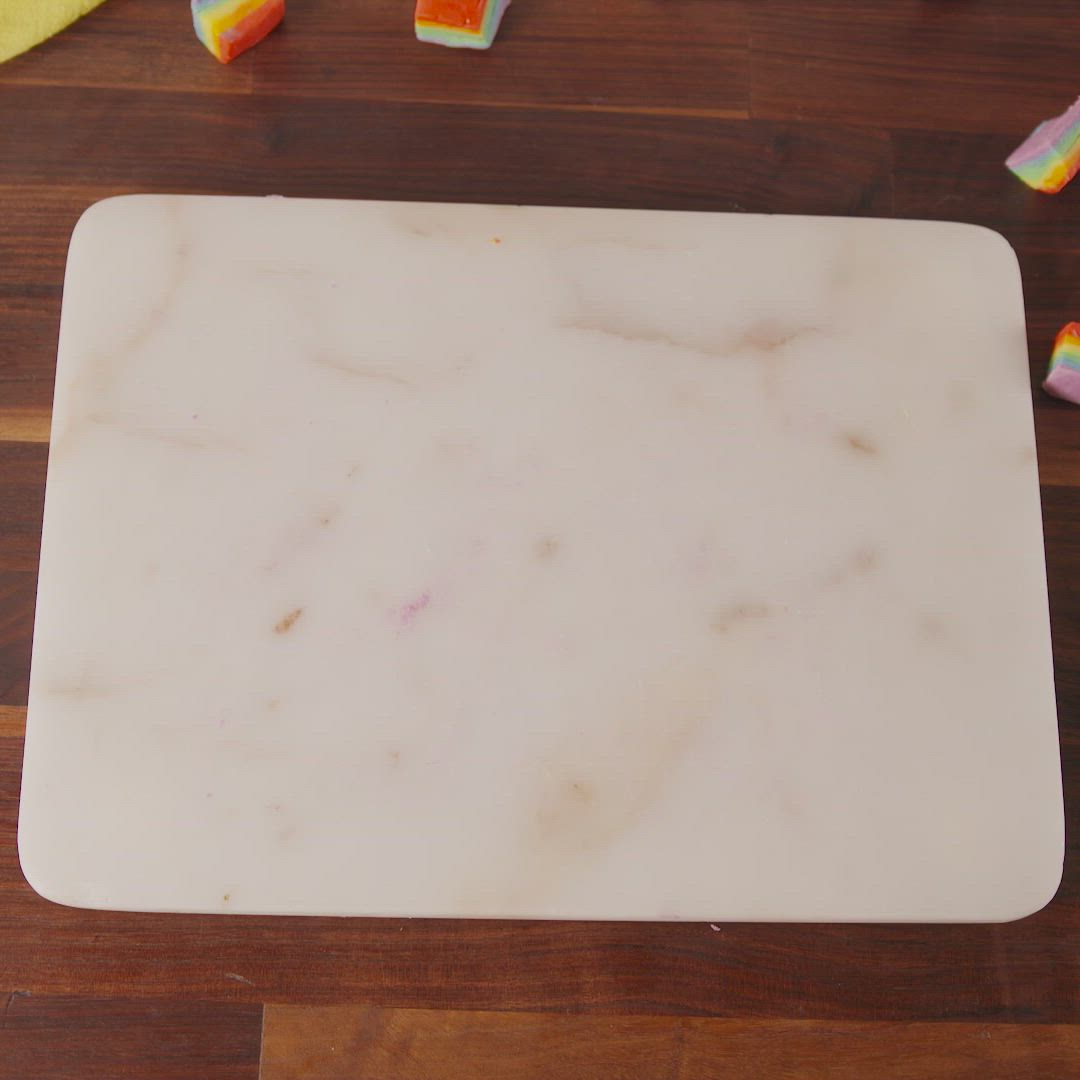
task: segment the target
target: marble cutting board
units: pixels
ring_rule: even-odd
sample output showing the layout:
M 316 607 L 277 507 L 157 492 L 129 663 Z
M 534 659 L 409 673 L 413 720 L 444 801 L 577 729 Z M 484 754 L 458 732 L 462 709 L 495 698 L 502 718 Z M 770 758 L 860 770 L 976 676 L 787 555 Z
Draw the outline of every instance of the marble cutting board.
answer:
M 19 833 L 23 871 L 42 895 L 68 905 L 163 911 L 740 920 L 1007 920 L 1049 901 L 1061 878 L 1063 815 L 1039 500 L 1020 277 L 1009 245 L 983 228 L 947 223 L 418 204 L 137 196 L 94 205 L 75 229 L 65 283 Z

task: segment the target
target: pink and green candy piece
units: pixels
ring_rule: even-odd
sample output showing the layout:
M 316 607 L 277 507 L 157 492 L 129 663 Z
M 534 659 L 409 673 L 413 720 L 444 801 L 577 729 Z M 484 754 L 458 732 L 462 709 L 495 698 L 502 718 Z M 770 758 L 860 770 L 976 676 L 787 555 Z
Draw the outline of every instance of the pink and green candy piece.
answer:
M 223 63 L 227 63 L 266 37 L 284 19 L 285 0 L 192 0 L 191 8 L 194 26 L 197 36 L 214 56 Z
M 1080 322 L 1071 322 L 1062 329 L 1056 338 L 1047 375 L 1042 387 L 1052 395 L 1080 405 Z
M 1045 193 L 1058 193 L 1080 170 L 1080 99 L 1062 114 L 1039 125 L 1028 138 L 1006 161 L 1007 167 L 1030 187 Z

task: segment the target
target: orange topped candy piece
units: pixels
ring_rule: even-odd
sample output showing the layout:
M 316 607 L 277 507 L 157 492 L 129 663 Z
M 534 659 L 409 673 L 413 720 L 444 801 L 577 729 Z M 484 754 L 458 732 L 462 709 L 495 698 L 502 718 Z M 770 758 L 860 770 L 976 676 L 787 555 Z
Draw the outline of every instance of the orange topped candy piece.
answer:
M 415 19 L 416 36 L 420 40 L 448 46 L 482 49 L 488 48 L 495 38 L 502 16 L 509 4 L 509 0 L 417 0 Z

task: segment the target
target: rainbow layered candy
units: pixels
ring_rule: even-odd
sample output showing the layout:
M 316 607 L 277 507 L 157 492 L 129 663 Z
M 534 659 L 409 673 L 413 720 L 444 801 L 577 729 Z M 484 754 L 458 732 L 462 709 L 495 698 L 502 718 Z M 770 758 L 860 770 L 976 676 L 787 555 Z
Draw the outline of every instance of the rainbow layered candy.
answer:
M 1058 193 L 1080 170 L 1080 99 L 1064 113 L 1039 125 L 1023 144 L 1006 160 L 1007 167 L 1029 186 L 1045 193 Z
M 1064 327 L 1057 336 L 1051 358 L 1047 376 L 1043 383 L 1043 387 L 1048 393 L 1080 405 L 1080 322 L 1071 322 Z
M 415 32 L 419 40 L 451 47 L 486 49 L 491 45 L 497 33 L 500 22 L 510 0 L 417 0 L 415 15 Z
M 223 63 L 227 63 L 266 37 L 283 19 L 285 10 L 284 0 L 192 0 L 192 16 L 197 36 L 214 56 Z

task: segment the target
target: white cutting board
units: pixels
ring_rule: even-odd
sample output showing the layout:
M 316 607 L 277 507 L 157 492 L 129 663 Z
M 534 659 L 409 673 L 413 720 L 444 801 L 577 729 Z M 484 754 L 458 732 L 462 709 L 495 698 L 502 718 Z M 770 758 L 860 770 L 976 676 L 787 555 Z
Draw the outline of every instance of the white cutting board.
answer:
M 86 213 L 72 240 L 63 309 L 19 835 L 24 872 L 44 896 L 78 906 L 176 911 L 737 920 L 1010 920 L 1044 905 L 1060 881 L 1064 822 L 1021 284 L 1013 252 L 996 233 L 957 224 L 650 212 L 146 196 L 105 201 Z

